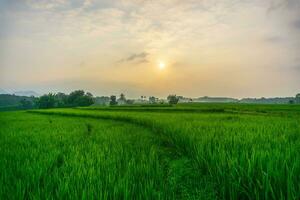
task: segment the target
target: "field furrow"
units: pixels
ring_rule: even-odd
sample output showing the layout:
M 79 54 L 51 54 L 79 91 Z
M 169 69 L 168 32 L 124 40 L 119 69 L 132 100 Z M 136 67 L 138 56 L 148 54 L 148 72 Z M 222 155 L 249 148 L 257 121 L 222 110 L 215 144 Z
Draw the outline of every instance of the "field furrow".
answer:
M 161 135 L 167 136 L 179 154 L 181 154 L 189 160 L 193 175 L 198 177 L 190 180 L 203 188 L 208 184 L 219 198 L 234 198 L 243 199 L 264 198 L 266 195 L 278 198 L 285 198 L 298 197 L 300 189 L 298 184 L 300 170 L 299 166 L 300 160 L 298 155 L 300 122 L 298 118 L 294 114 L 294 118 L 289 115 L 261 115 L 230 113 L 183 113 L 127 112 L 119 111 L 104 112 L 92 110 L 64 109 L 57 109 L 53 110 L 36 111 L 40 113 L 54 115 L 88 117 L 102 119 L 113 119 L 140 125 L 151 129 L 152 131 Z M 201 183 L 201 180 L 205 180 L 207 184 Z M 275 191 L 274 188 L 280 188 Z M 291 163 L 288 165 L 283 163 Z
M 300 119 L 297 111 L 288 111 L 292 108 L 262 107 L 241 108 L 237 107 L 231 112 L 186 112 L 182 110 L 178 112 L 162 112 L 152 111 L 148 108 L 144 113 L 142 108 L 136 108 L 138 112 L 121 110 L 117 108 L 93 109 L 55 109 L 35 110 L 24 112 L 13 112 L 0 115 L 1 124 L 0 135 L 0 183 L 9 183 L 0 189 L 0 196 L 5 199 L 17 188 L 13 196 L 19 198 L 116 199 L 300 199 L 300 159 L 299 155 L 300 145 Z M 225 104 L 223 110 L 230 109 Z M 221 109 L 217 105 L 216 110 Z

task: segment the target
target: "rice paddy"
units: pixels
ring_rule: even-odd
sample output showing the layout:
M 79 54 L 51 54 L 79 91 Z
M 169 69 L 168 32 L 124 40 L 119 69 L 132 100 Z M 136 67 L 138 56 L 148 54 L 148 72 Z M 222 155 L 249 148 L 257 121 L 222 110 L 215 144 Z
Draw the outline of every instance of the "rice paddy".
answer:
M 176 106 L 143 106 L 90 107 L 71 109 L 55 109 L 9 112 L 0 112 L 0 199 L 7 199 L 300 199 L 300 105 L 252 105 L 230 104 L 181 104 Z

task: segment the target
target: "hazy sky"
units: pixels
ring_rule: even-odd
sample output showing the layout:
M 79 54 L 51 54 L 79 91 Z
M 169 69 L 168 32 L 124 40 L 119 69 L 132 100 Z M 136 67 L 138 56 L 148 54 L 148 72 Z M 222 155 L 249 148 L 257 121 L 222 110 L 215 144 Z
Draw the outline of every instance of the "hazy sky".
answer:
M 85 89 L 97 95 L 106 95 L 124 93 L 131 97 L 137 97 L 141 95 L 153 95 L 163 97 L 171 93 L 194 97 L 207 95 L 212 96 L 252 97 L 271 96 L 293 96 L 300 91 L 300 0 L 93 0 L 0 0 L 0 88 L 8 91 L 23 90 L 33 90 L 40 93 L 63 91 L 68 92 L 75 89 Z M 162 70 L 160 65 L 166 65 Z

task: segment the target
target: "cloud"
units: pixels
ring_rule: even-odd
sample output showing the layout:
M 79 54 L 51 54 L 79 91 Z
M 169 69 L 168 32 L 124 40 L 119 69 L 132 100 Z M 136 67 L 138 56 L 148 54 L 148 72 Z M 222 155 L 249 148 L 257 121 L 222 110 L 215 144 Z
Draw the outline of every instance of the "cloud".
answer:
M 146 59 L 140 59 L 140 60 L 136 62 L 139 64 L 143 63 L 147 63 L 150 62 Z
M 148 62 L 147 57 L 149 54 L 145 52 L 140 52 L 142 53 L 135 53 L 131 55 L 126 58 L 119 60 L 118 63 L 130 62 L 143 63 Z
M 132 61 L 137 59 L 141 59 L 142 57 L 142 59 L 147 57 L 148 54 L 144 52 L 137 54 L 133 54 L 126 59 L 128 61 Z
M 282 9 L 286 9 L 297 10 L 300 8 L 300 1 L 298 0 L 273 0 L 269 2 L 271 3 L 270 4 L 269 7 L 267 11 L 270 12 Z
M 264 41 L 272 43 L 280 43 L 285 41 L 285 38 L 278 36 L 267 36 L 263 38 Z
M 207 84 L 218 82 L 217 76 L 226 68 L 238 71 L 234 76 L 243 76 L 246 70 L 253 70 L 253 78 L 256 73 L 264 77 L 266 82 L 271 81 L 270 73 L 260 73 L 261 68 L 277 73 L 273 66 L 277 65 L 286 71 L 290 71 L 291 60 L 300 53 L 299 37 L 300 23 L 299 0 L 194 0 L 167 0 L 161 1 L 147 0 L 25 0 L 0 0 L 0 45 L 0 60 L 3 83 L 14 80 L 33 83 L 34 76 L 25 81 L 20 78 L 27 74 L 35 74 L 37 70 L 49 74 L 48 79 L 56 80 L 56 68 L 64 70 L 64 77 L 80 77 L 84 75 L 90 79 L 97 73 L 101 74 L 106 73 L 110 75 L 101 77 L 101 79 L 118 76 L 120 80 L 124 82 L 135 79 L 150 84 L 156 79 L 145 72 L 152 70 L 150 63 L 163 59 L 170 67 L 168 72 L 179 71 L 175 74 L 168 74 L 170 78 L 188 73 L 196 76 L 183 75 L 196 83 L 201 79 L 208 79 Z M 147 62 L 139 67 L 116 69 L 115 65 L 129 66 Z M 239 85 L 237 79 L 233 85 Z M 292 79 L 289 74 L 285 79 Z M 271 12 L 266 14 L 268 7 Z M 286 84 L 281 88 L 288 88 Z
M 300 17 L 298 20 L 294 21 L 293 25 L 296 29 L 300 29 Z
M 53 9 L 63 6 L 64 6 L 69 2 L 66 0 L 38 0 L 40 1 L 34 0 L 27 0 L 27 4 L 32 8 L 35 9 L 39 9 L 44 10 Z

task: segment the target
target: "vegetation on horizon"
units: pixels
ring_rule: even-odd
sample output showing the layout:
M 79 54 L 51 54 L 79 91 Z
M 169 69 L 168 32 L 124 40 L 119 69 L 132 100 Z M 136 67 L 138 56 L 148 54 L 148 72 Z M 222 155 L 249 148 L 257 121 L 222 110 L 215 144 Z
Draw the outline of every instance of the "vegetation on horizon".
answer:
M 270 98 L 245 98 L 240 100 L 232 98 L 222 97 L 209 97 L 189 98 L 181 96 L 173 95 L 167 96 L 166 100 L 151 96 L 147 100 L 147 97 L 142 95 L 140 99 L 127 99 L 123 93 L 121 93 L 118 99 L 116 95 L 107 96 L 95 97 L 89 92 L 86 93 L 82 90 L 75 90 L 68 95 L 62 92 L 45 94 L 39 97 L 35 97 L 19 96 L 8 94 L 0 94 L 0 111 L 19 110 L 23 110 L 37 108 L 57 108 L 68 107 L 87 106 L 91 105 L 114 106 L 118 105 L 119 106 L 138 104 L 162 105 L 168 103 L 172 105 L 179 103 L 241 103 L 264 104 L 300 104 L 300 94 L 298 94 L 294 97 Z

